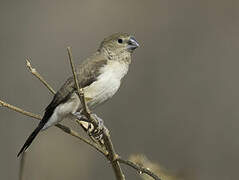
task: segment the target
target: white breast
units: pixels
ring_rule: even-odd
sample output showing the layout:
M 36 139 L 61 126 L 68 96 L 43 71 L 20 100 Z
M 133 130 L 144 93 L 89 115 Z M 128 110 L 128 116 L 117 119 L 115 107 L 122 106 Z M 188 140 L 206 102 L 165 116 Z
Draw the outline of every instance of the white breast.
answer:
M 95 106 L 107 100 L 113 96 L 116 93 L 120 86 L 121 80 L 126 74 L 128 70 L 128 64 L 121 62 L 115 61 L 111 61 L 100 70 L 100 75 L 97 79 L 97 81 L 96 81 L 89 86 L 85 88 L 84 93 L 85 91 L 85 96 L 88 97 L 92 98 L 92 101 L 89 102 L 89 106 Z
M 102 68 L 101 68 L 100 72 L 100 76 L 98 77 L 96 81 L 89 86 L 85 88 L 84 89 L 85 97 L 92 99 L 87 104 L 91 107 L 90 108 L 94 107 L 99 104 L 102 103 L 110 98 L 116 93 L 120 86 L 121 80 L 126 74 L 128 70 L 128 64 L 122 63 L 115 61 L 111 61 L 113 62 L 110 62 Z M 80 101 L 77 95 L 74 93 L 71 97 L 66 103 L 58 105 L 51 117 L 45 125 L 42 130 L 44 130 L 53 125 L 54 125 L 59 122 L 63 119 L 68 115 L 75 112 L 79 109 L 80 105 Z

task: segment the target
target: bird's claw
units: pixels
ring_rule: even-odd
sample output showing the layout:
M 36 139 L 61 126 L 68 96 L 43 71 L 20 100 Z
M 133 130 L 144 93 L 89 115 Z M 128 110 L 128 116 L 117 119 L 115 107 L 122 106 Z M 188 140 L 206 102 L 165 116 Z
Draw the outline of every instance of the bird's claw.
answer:
M 98 125 L 98 126 L 93 128 L 93 130 L 91 130 L 90 135 L 92 136 L 97 140 L 101 140 L 103 136 L 103 132 L 108 129 L 104 126 L 104 123 L 102 119 L 100 118 L 95 114 L 91 114 L 93 118 L 97 121 Z
M 83 126 L 86 130 L 88 134 L 97 140 L 101 140 L 103 136 L 103 132 L 108 130 L 104 125 L 104 123 L 102 119 L 100 118 L 95 114 L 91 114 L 92 117 L 96 120 L 98 124 L 97 127 L 94 127 L 91 122 L 85 115 L 81 114 L 81 112 L 77 112 L 73 113 L 74 117 L 75 115 L 76 117 L 79 121 L 87 122 L 88 123 L 86 127 L 84 126 Z

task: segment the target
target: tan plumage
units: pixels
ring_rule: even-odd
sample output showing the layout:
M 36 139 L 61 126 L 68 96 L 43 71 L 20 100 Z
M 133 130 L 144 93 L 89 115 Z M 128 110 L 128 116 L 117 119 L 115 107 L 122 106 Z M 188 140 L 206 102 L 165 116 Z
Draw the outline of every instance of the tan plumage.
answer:
M 139 46 L 135 39 L 131 36 L 125 33 L 116 33 L 104 39 L 100 45 L 99 49 L 95 53 L 80 64 L 77 69 L 77 75 L 80 86 L 84 88 L 85 96 L 89 100 L 88 105 L 91 108 L 96 106 L 104 102 L 113 96 L 119 88 L 121 80 L 124 77 L 128 70 L 128 67 L 131 61 L 131 55 L 134 49 Z M 76 94 L 76 88 L 73 77 L 67 78 L 67 80 L 56 94 L 51 102 L 47 107 L 44 115 L 38 126 L 29 137 L 23 146 L 18 154 L 19 155 L 25 150 L 29 147 L 33 140 L 40 131 L 54 125 L 73 113 L 80 110 L 81 108 L 80 100 Z

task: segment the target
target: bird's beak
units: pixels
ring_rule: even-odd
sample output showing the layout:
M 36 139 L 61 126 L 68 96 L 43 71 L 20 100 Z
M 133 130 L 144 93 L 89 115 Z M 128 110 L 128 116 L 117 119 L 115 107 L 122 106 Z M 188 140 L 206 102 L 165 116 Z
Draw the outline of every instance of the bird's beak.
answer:
M 128 50 L 132 51 L 139 47 L 139 44 L 134 37 L 130 37 L 130 39 L 128 41 L 128 47 L 127 45 Z

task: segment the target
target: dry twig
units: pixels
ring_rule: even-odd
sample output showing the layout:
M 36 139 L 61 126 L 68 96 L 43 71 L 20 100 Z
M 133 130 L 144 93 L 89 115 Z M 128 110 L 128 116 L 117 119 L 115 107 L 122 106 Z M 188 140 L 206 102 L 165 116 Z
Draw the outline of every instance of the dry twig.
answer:
M 26 65 L 31 73 L 45 85 L 52 94 L 55 94 L 56 92 L 38 72 L 36 69 L 31 66 L 30 60 L 26 59 Z M 76 137 L 79 138 L 79 134 L 72 130 L 68 127 L 64 126 L 60 124 L 55 125 L 64 131 L 69 134 L 70 133 L 71 135 Z M 80 137 L 82 141 L 83 141 L 92 146 L 96 145 L 94 146 L 97 146 L 93 148 L 99 149 L 98 150 L 99 152 L 107 154 L 109 152 L 107 152 L 101 148 L 99 148 L 99 145 L 95 143 L 93 143 L 87 139 L 86 139 L 82 137 Z M 73 66 L 73 64 L 70 65 Z M 90 143 L 92 144 L 89 144 Z
M 156 180 L 160 180 L 160 178 L 151 171 L 148 169 L 138 165 L 128 160 L 125 160 L 119 157 L 116 153 L 114 149 L 113 144 L 110 137 L 109 131 L 108 131 L 104 129 L 103 133 L 103 137 L 105 149 L 100 146 L 100 145 L 85 138 L 80 136 L 79 134 L 68 127 L 59 123 L 55 125 L 57 127 L 66 133 L 79 139 L 92 147 L 105 156 L 111 163 L 116 176 L 117 180 L 125 180 L 125 178 L 119 163 L 123 163 L 137 170 L 138 172 L 147 174 Z M 80 88 L 77 78 L 76 72 L 75 69 L 73 62 L 72 55 L 70 47 L 67 48 L 69 58 L 71 65 L 72 70 L 77 88 L 78 93 L 83 107 L 83 114 L 90 120 L 94 127 L 98 127 L 98 123 L 91 115 L 91 113 L 86 103 L 84 93 L 82 88 Z M 5 107 L 9 109 L 30 117 L 40 120 L 43 118 L 40 115 L 29 112 L 22 109 L 13 105 L 7 103 L 1 100 L 0 101 L 0 106 Z M 54 90 L 44 79 L 36 70 L 36 69 L 32 67 L 29 60 L 26 60 L 27 66 L 30 72 L 42 82 L 49 90 L 52 94 L 56 94 Z M 21 178 L 22 176 L 23 171 L 21 169 L 19 177 Z M 24 155 L 22 160 L 21 163 L 24 163 Z M 23 166 L 19 167 L 22 168 Z
M 26 65 L 31 73 L 41 81 L 49 90 L 52 94 L 55 94 L 56 92 L 54 90 L 44 79 L 36 70 L 36 69 L 31 66 L 30 61 L 29 59 L 26 59 Z
M 117 180 L 125 180 L 125 177 L 120 166 L 119 162 L 114 160 L 117 158 L 117 154 L 115 152 L 112 142 L 110 138 L 109 132 L 105 130 L 103 130 L 103 138 L 105 147 L 109 154 L 106 156 L 110 161 L 112 165 Z M 91 122 L 96 129 L 98 126 L 98 124 L 96 120 L 92 117 L 87 105 L 85 101 L 84 93 L 82 88 L 80 88 L 77 78 L 76 71 L 74 66 L 72 54 L 71 49 L 69 46 L 67 49 L 70 62 L 73 74 L 79 97 L 83 106 L 83 112 L 86 116 Z
M 94 143 L 89 140 L 85 138 L 80 136 L 79 134 L 68 127 L 59 123 L 55 125 L 57 127 L 66 133 L 71 135 L 81 140 L 89 145 L 93 147 L 98 151 L 104 154 L 108 154 L 105 150 L 101 148 L 98 144 Z M 22 114 L 36 119 L 41 120 L 42 118 L 41 116 L 24 110 L 20 108 L 7 103 L 1 100 L 0 101 L 0 105 L 7 108 Z

